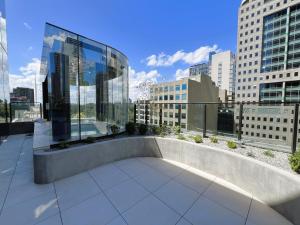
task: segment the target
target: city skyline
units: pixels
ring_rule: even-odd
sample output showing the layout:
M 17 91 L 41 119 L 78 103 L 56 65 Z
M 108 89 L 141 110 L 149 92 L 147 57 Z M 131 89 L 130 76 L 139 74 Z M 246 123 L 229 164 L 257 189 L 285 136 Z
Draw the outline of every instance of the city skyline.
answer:
M 236 52 L 237 15 L 240 0 L 236 0 L 230 5 L 220 2 L 217 7 L 211 2 L 202 2 L 192 1 L 188 4 L 177 2 L 173 5 L 156 1 L 142 3 L 134 1 L 127 2 L 126 5 L 117 0 L 103 3 L 90 0 L 84 4 L 92 7 L 80 8 L 80 5 L 71 5 L 66 2 L 59 2 L 60 7 L 53 14 L 51 9 L 58 3 L 51 1 L 44 1 L 37 4 L 33 1 L 19 2 L 12 0 L 7 3 L 9 54 L 12 59 L 10 63 L 11 89 L 18 86 L 26 86 L 34 84 L 33 76 L 39 72 L 39 61 L 41 53 L 41 41 L 45 22 L 53 22 L 58 25 L 117 47 L 128 56 L 130 66 L 131 82 L 132 86 L 139 82 L 152 80 L 157 81 L 166 81 L 175 80 L 176 76 L 182 76 L 190 65 L 205 61 L 210 50 L 229 50 Z M 80 21 L 73 16 L 70 12 L 78 10 L 79 7 L 81 11 Z M 108 9 L 96 16 L 94 11 L 100 6 Z M 21 37 L 12 34 L 16 33 L 22 33 Z M 87 26 L 92 19 L 96 21 Z M 208 12 L 213 11 L 216 16 Z M 66 8 L 70 8 L 66 14 Z M 223 18 L 226 18 L 225 24 Z

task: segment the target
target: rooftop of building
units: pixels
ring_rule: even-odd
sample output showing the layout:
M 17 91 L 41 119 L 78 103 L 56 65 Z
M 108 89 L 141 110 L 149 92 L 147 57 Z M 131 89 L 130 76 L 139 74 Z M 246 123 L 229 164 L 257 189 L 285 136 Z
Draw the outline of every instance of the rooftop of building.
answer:
M 14 135 L 5 139 L 0 146 L 0 224 L 11 225 L 79 225 L 87 224 L 110 225 L 155 225 L 159 224 L 170 225 L 198 225 L 204 221 L 208 224 L 222 224 L 241 225 L 248 224 L 267 225 L 271 224 L 290 225 L 292 224 L 272 209 L 258 200 L 251 194 L 215 176 L 200 171 L 190 166 L 172 161 L 155 158 L 134 158 L 115 162 L 45 185 L 38 185 L 33 183 L 33 162 L 32 137 L 24 135 Z

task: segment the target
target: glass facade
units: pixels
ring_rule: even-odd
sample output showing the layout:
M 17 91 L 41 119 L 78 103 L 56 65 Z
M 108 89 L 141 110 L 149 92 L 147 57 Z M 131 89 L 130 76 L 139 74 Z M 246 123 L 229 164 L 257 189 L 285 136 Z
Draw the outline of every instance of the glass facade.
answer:
M 9 92 L 9 82 L 8 61 L 7 46 L 6 25 L 5 0 L 0 0 L 0 123 L 3 123 L 8 122 L 8 118 L 9 114 L 8 114 Z
M 264 20 L 263 46 L 262 61 L 262 72 L 269 72 L 274 71 L 283 70 L 286 64 L 285 59 L 287 38 L 286 33 L 287 32 L 288 16 L 287 9 L 281 11 L 265 17 Z
M 279 83 L 271 83 L 261 84 L 260 87 L 260 102 L 267 103 L 279 103 L 283 101 L 283 83 L 281 82 L 277 82 Z
M 279 70 L 299 68 L 300 66 L 300 4 L 294 6 L 275 13 L 265 17 L 264 20 L 263 43 L 262 60 L 262 64 L 261 71 L 266 72 L 279 71 Z
M 44 115 L 51 121 L 52 129 L 52 137 L 54 141 L 83 139 L 89 136 L 104 136 L 110 134 L 112 125 L 116 125 L 123 131 L 128 120 L 128 66 L 127 57 L 120 52 L 108 46 L 71 32 L 47 23 L 46 26 L 43 47 L 41 74 L 44 78 L 43 89 Z
M 287 62 L 287 68 L 290 69 L 295 68 L 299 68 L 300 66 L 300 5 L 296 5 L 296 6 L 291 7 L 290 11 L 289 30 L 289 38 Z

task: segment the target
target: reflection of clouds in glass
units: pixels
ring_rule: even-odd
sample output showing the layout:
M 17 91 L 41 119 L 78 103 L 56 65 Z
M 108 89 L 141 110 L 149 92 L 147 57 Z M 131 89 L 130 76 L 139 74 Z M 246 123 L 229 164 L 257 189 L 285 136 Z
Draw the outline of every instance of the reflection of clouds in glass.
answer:
M 52 48 L 54 41 L 58 41 L 65 42 L 66 38 L 67 38 L 67 34 L 65 32 L 61 32 L 57 35 L 58 34 L 52 34 L 54 35 L 44 37 L 44 44 L 50 46 L 48 47 Z

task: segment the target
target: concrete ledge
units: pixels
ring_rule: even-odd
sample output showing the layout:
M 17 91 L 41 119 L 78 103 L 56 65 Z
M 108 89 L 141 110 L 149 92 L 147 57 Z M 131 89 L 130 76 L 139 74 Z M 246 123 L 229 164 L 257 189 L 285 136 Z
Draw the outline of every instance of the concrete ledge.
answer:
M 280 213 L 296 225 L 300 225 L 300 176 L 294 175 L 282 170 L 259 161 L 234 153 L 220 149 L 215 148 L 202 144 L 197 144 L 171 139 L 155 138 L 161 152 L 163 158 L 183 163 L 221 178 L 243 189 L 262 201 Z
M 113 161 L 136 157 L 159 157 L 183 163 L 221 178 L 243 189 L 264 202 L 273 208 L 296 225 L 300 225 L 300 177 L 289 173 L 259 161 L 228 151 L 207 146 L 203 144 L 196 144 L 179 140 L 154 137 L 132 137 L 97 143 L 89 145 L 85 145 L 55 152 L 46 152 L 40 151 L 34 152 L 34 174 L 36 183 L 48 183 L 80 173 Z
M 123 138 L 114 140 L 101 142 L 93 144 L 85 145 L 52 152 L 48 151 L 34 151 L 34 181 L 38 184 L 44 184 L 53 182 L 60 179 L 66 178 L 108 163 L 124 159 L 138 157 L 160 157 L 159 150 L 154 138 Z

